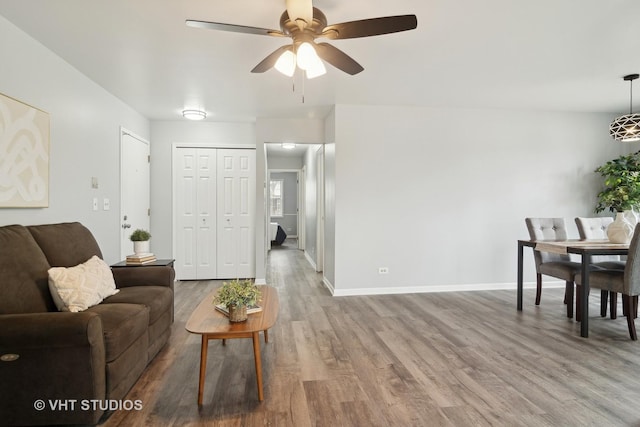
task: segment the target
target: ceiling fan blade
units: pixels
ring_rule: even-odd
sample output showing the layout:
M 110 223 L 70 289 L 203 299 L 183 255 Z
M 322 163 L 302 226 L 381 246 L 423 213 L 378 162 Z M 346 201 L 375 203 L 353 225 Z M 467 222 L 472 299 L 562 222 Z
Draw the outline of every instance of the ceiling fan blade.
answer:
M 362 66 L 349 56 L 337 48 L 327 43 L 318 43 L 316 46 L 316 52 L 320 58 L 337 68 L 351 75 L 354 75 L 364 70 Z
M 398 16 L 391 16 L 361 20 L 329 25 L 322 31 L 324 37 L 332 39 L 344 39 L 366 37 L 387 34 L 415 29 L 417 26 L 417 17 L 414 15 L 402 15 Z
M 253 73 L 262 73 L 274 67 L 277 61 L 282 54 L 287 51 L 292 49 L 292 45 L 286 45 L 279 48 L 270 54 L 265 58 L 250 71 Z
M 194 20 L 186 20 L 185 22 L 187 26 L 196 28 L 211 29 L 215 30 L 233 32 L 251 34 L 274 36 L 284 36 L 286 35 L 279 30 L 267 29 L 262 28 L 222 23 Z
M 286 7 L 290 20 L 295 21 L 301 19 L 308 24 L 312 23 L 313 17 L 313 13 L 312 0 L 286 0 Z

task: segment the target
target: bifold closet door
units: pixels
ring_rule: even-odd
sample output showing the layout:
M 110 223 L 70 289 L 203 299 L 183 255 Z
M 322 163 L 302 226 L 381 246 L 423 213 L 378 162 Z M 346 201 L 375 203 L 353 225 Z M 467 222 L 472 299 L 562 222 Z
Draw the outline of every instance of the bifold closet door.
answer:
M 255 207 L 256 193 L 255 150 L 243 149 L 219 149 L 217 156 L 217 229 L 218 255 L 217 270 L 218 278 L 249 278 L 255 276 Z
M 176 223 L 176 275 L 179 280 L 201 280 L 217 278 L 216 265 L 217 251 L 216 220 L 216 163 L 217 149 L 189 148 L 175 149 L 174 168 L 174 177 L 175 181 L 174 196 Z

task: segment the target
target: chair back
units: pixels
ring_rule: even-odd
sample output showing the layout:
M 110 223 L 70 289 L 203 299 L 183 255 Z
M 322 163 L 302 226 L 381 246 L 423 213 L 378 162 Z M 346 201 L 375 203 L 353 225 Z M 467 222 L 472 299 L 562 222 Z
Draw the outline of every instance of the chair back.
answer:
M 584 217 L 576 217 L 575 222 L 581 239 L 591 240 L 596 239 L 607 239 L 607 228 L 613 221 L 613 217 L 592 217 L 588 218 Z M 614 261 L 619 261 L 621 256 L 593 256 L 593 262 Z
M 640 223 L 636 225 L 633 236 L 629 245 L 629 249 L 624 276 L 624 286 L 623 293 L 627 295 L 640 295 Z
M 567 240 L 567 231 L 564 218 L 525 218 L 525 220 L 529 234 L 531 240 Z M 537 272 L 539 267 L 543 263 L 562 261 L 570 261 L 570 255 L 557 254 L 546 252 L 534 251 L 534 256 Z

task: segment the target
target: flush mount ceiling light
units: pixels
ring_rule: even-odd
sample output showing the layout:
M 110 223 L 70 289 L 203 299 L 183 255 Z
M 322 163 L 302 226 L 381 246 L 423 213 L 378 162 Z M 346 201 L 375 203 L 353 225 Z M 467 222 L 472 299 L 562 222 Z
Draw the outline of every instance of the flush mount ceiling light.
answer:
M 183 110 L 182 115 L 186 118 L 192 120 L 202 120 L 206 118 L 206 112 L 199 110 L 187 109 L 189 110 Z
M 282 148 L 285 149 L 290 150 L 295 148 L 296 146 L 296 144 L 294 143 L 282 143 Z
M 625 142 L 640 141 L 640 114 L 638 113 L 632 114 L 633 103 L 632 86 L 634 80 L 638 79 L 639 74 L 631 74 L 624 76 L 624 80 L 630 82 L 630 113 L 627 115 L 619 116 L 612 121 L 610 125 L 610 134 L 615 140 Z

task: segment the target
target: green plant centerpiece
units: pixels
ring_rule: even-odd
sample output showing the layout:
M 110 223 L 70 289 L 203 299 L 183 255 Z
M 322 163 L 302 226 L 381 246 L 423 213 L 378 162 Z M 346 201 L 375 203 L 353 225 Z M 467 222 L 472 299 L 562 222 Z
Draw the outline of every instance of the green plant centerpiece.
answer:
M 640 152 L 628 155 L 623 155 L 608 162 L 594 170 L 604 178 L 604 188 L 598 194 L 595 212 L 598 213 L 608 209 L 612 212 L 616 212 L 616 220 L 607 228 L 607 235 L 610 241 L 616 243 L 629 243 L 637 222 L 637 218 L 634 210 L 640 203 Z
M 150 240 L 151 236 L 151 235 L 148 230 L 141 229 L 137 229 L 132 232 L 132 233 L 130 237 L 130 240 L 134 242 L 139 241 L 146 241 Z
M 213 300 L 213 304 L 222 306 L 227 308 L 230 322 L 241 322 L 247 320 L 247 307 L 254 306 L 260 301 L 261 293 L 259 287 L 255 285 L 253 281 L 249 279 L 235 279 L 228 282 L 223 282 L 216 295 Z
M 130 240 L 134 243 L 134 252 L 136 255 L 145 254 L 150 254 L 150 245 L 149 241 L 151 237 L 149 231 L 142 229 L 135 229 L 130 236 Z

